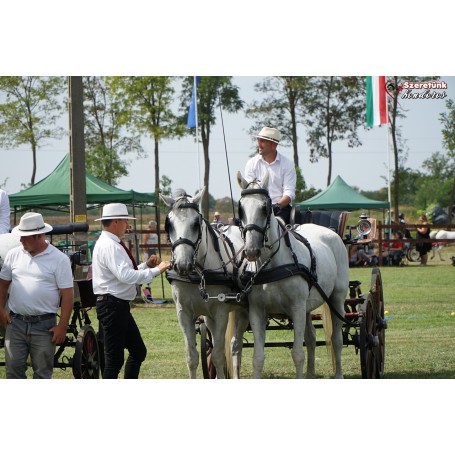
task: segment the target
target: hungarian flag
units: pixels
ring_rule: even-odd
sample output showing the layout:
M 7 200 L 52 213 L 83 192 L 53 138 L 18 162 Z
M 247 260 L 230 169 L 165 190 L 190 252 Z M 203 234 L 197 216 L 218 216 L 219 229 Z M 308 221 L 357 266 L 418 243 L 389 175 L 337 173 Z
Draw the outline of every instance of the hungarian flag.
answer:
M 374 126 L 388 123 L 387 97 L 386 86 L 386 76 L 366 76 L 366 121 L 367 127 L 372 127 Z

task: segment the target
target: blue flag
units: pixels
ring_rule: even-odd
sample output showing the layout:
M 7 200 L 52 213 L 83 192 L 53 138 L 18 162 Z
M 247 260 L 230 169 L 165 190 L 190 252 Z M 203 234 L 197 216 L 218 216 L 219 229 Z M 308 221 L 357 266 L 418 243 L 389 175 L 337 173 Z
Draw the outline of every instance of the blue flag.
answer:
M 188 117 L 187 122 L 187 128 L 196 128 L 196 95 L 197 97 L 196 89 L 199 83 L 201 77 L 196 75 L 195 80 L 195 86 L 193 85 L 192 97 L 191 100 Z

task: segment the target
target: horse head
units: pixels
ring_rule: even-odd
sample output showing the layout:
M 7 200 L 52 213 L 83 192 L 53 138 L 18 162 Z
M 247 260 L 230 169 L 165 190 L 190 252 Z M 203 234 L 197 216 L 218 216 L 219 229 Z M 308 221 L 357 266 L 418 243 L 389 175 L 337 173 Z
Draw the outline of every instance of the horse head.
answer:
M 171 267 L 181 276 L 187 275 L 194 270 L 195 262 L 202 236 L 202 216 L 199 210 L 199 204 L 205 191 L 205 186 L 193 198 L 181 189 L 175 191 L 172 196 L 165 196 L 160 194 L 161 199 L 171 209 L 166 218 L 165 224 L 165 228 L 171 248 Z
M 256 261 L 261 255 L 261 250 L 268 241 L 267 234 L 273 216 L 272 203 L 268 191 L 269 173 L 267 172 L 261 182 L 257 181 L 247 182 L 242 176 L 239 171 L 237 174 L 237 180 L 242 191 L 239 203 L 239 218 L 241 222 L 242 230 L 242 234 L 245 244 L 245 255 L 248 261 Z

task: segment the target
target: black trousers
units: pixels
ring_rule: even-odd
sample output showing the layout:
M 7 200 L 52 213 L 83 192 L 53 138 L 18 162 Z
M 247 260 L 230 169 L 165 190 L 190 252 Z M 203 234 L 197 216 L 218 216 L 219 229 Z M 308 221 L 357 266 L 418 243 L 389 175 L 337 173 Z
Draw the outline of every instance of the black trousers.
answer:
M 289 205 L 282 207 L 282 208 L 277 205 L 275 206 L 274 207 L 274 216 L 282 218 L 286 225 L 290 223 L 291 206 Z
M 103 332 L 104 343 L 105 365 L 103 373 L 103 379 L 117 379 L 124 362 L 124 350 L 127 349 L 129 354 L 125 364 L 124 379 L 138 379 L 141 365 L 145 359 L 147 351 L 136 323 L 130 311 L 130 305 L 128 301 L 118 299 L 108 294 L 102 302 L 97 301 L 96 307 L 97 315 L 99 321 Z

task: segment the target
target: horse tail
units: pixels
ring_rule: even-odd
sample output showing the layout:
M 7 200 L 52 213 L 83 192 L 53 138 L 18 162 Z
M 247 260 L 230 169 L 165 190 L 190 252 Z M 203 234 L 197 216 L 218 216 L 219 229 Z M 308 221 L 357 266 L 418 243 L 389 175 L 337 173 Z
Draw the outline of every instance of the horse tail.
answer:
M 235 330 L 235 311 L 230 311 L 229 315 L 225 338 L 225 346 L 226 368 L 226 378 L 233 378 L 234 376 L 233 356 L 232 355 L 231 341 L 234 336 Z
M 332 317 L 330 309 L 328 304 L 324 302 L 322 306 L 322 318 L 323 326 L 325 337 L 326 346 L 328 354 L 331 356 L 332 362 L 332 366 L 335 372 L 335 352 L 333 348 L 332 339 L 333 328 Z

